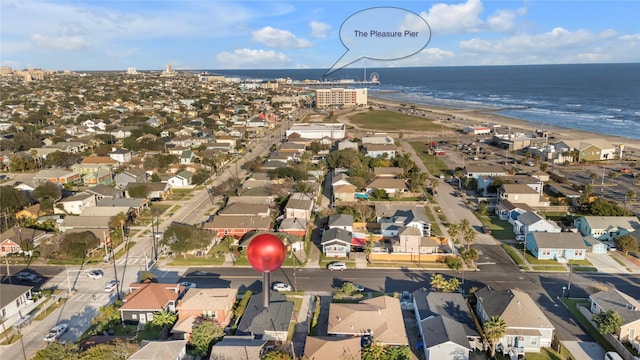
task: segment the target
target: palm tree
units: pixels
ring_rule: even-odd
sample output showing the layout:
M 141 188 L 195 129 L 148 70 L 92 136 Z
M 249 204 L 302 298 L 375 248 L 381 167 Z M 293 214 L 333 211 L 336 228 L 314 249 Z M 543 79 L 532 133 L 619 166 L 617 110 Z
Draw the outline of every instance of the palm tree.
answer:
M 628 190 L 626 193 L 626 196 L 629 201 L 631 201 L 637 197 L 637 196 L 636 192 L 632 190 Z
M 468 228 L 463 232 L 463 236 L 466 244 L 467 250 L 471 247 L 470 246 L 475 240 L 477 236 L 477 232 L 473 229 L 472 228 Z
M 599 176 L 596 173 L 591 172 L 589 175 L 589 178 L 591 179 L 591 183 L 593 186 L 595 179 Z
M 439 292 L 440 291 L 446 286 L 447 282 L 443 276 L 442 274 L 435 274 L 431 276 L 430 286 L 431 284 L 432 289 Z
M 173 326 L 177 319 L 177 314 L 176 314 L 165 309 L 161 310 L 163 311 L 154 312 L 151 322 L 153 325 L 159 328 L 162 328 L 166 326 Z
M 454 241 L 457 241 L 457 238 L 461 231 L 460 230 L 460 225 L 458 224 L 452 223 L 448 225 L 448 231 L 450 235 Z
M 490 342 L 491 358 L 495 358 L 496 349 L 498 341 L 506 334 L 507 330 L 507 326 L 504 320 L 498 316 L 491 316 L 490 320 L 484 323 L 484 332 L 486 337 Z
M 370 256 L 373 251 L 375 238 L 373 233 L 369 233 L 367 237 L 364 247 L 364 252 L 366 256 L 367 261 L 369 262 L 371 261 Z

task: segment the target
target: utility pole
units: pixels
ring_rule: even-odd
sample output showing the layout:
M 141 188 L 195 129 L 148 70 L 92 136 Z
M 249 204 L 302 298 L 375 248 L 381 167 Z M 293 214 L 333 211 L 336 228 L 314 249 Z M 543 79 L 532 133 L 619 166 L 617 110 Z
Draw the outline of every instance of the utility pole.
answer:
M 572 264 L 570 263 L 569 263 L 569 273 L 567 289 L 566 296 L 568 298 L 570 297 L 571 283 L 572 268 Z
M 12 284 L 10 268 L 9 265 L 7 256 L 5 253 L 4 259 L 5 257 L 5 262 L 6 266 L 7 274 L 9 280 L 9 284 Z

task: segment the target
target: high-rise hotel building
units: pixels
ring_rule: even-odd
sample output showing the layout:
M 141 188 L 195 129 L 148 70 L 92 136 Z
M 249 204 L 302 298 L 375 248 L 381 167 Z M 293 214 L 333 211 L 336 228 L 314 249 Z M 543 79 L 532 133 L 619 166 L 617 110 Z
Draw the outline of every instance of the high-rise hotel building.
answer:
M 362 105 L 367 105 L 367 89 L 365 88 L 358 89 L 342 88 L 332 88 L 328 89 L 317 89 L 315 93 L 316 97 L 316 108 L 337 107 L 348 107 Z

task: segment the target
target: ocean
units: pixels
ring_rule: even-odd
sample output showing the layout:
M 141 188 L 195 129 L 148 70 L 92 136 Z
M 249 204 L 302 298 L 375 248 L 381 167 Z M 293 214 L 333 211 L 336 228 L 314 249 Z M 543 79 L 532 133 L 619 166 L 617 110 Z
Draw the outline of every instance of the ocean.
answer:
M 563 65 L 473 66 L 455 67 L 387 68 L 366 69 L 367 81 L 374 72 L 379 75 L 380 85 L 368 86 L 370 96 L 409 103 L 433 105 L 459 109 L 496 109 L 495 113 L 541 124 L 570 128 L 636 139 L 640 139 L 640 64 L 569 64 Z M 210 73 L 254 79 L 270 80 L 280 78 L 323 80 L 326 69 L 292 69 L 288 70 L 206 70 Z M 362 80 L 365 76 L 365 69 L 353 69 L 334 71 L 330 80 L 349 79 Z

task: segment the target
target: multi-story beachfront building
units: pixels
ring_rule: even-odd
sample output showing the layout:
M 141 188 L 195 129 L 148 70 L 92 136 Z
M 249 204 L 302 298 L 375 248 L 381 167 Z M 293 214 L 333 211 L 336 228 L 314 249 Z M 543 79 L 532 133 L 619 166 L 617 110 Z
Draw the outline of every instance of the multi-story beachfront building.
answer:
M 333 107 L 367 105 L 367 88 L 358 89 L 336 88 L 332 88 L 330 89 L 316 89 L 316 107 L 319 108 Z

